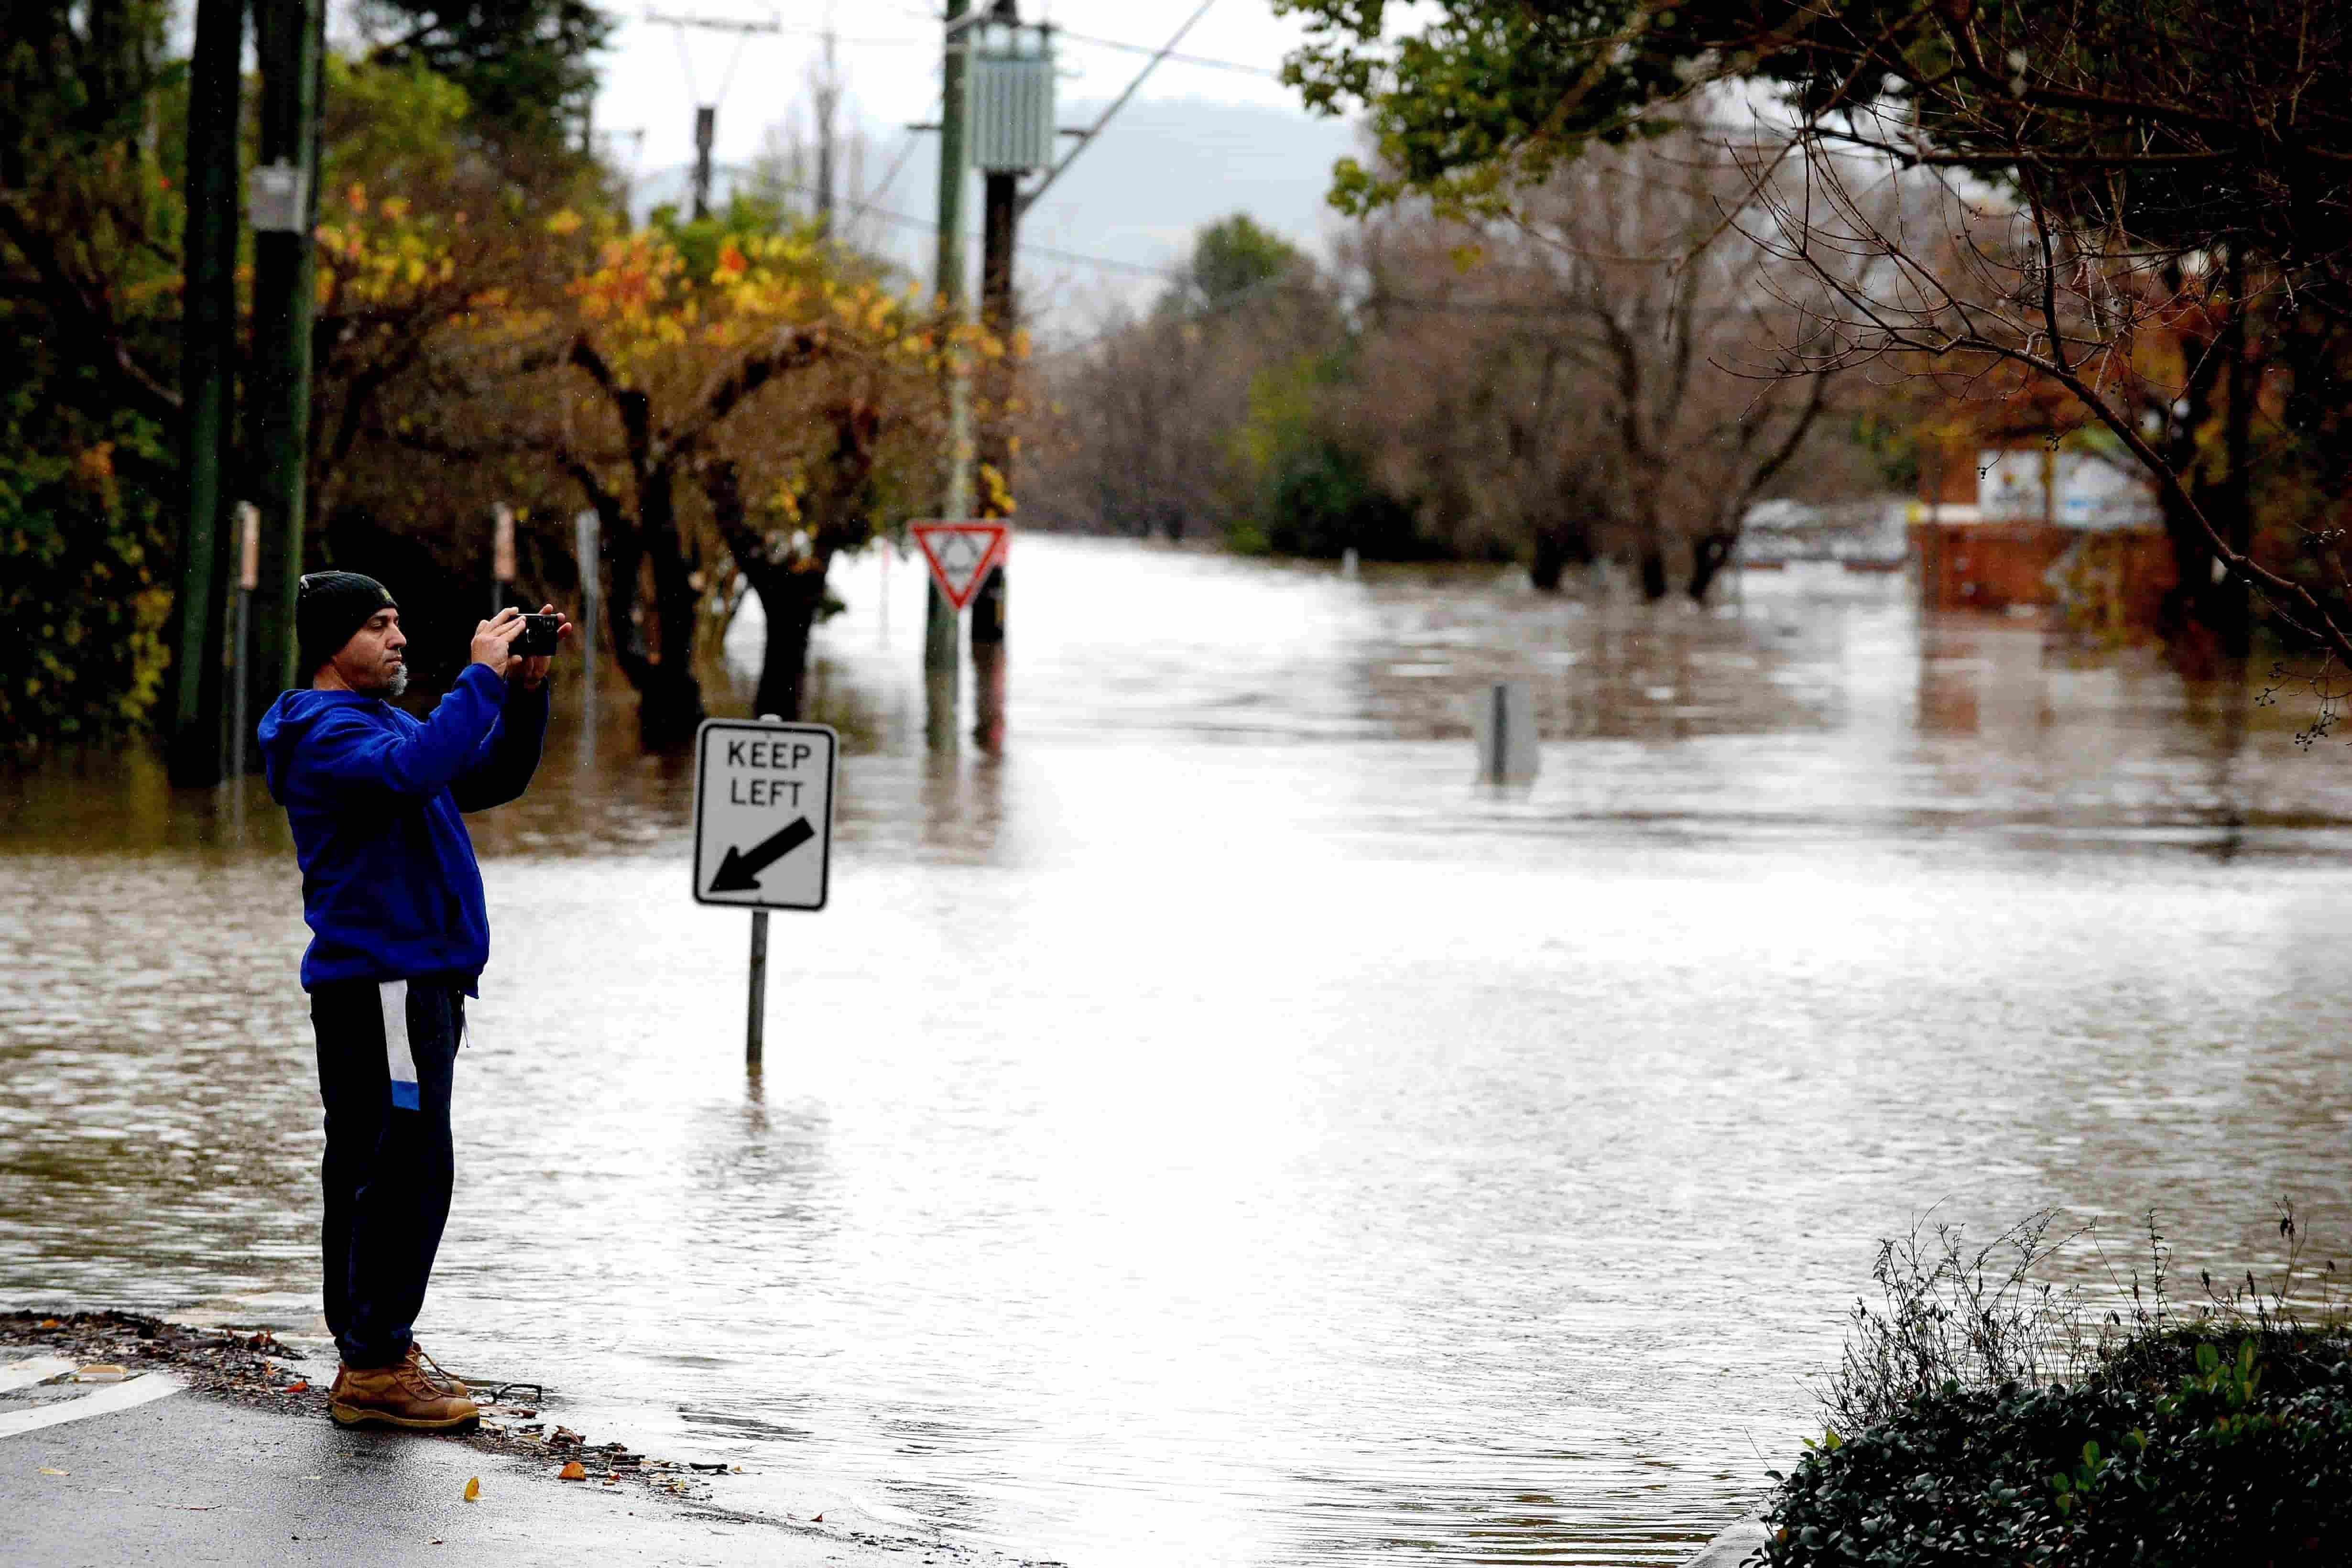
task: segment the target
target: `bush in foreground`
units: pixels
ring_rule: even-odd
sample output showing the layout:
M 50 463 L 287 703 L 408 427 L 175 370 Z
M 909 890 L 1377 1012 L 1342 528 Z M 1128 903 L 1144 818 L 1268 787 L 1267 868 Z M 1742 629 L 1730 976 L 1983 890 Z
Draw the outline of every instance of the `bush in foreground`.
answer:
M 2301 1565 L 2352 1562 L 2352 1336 L 2338 1321 L 2299 1321 L 2292 1310 L 2294 1266 L 2267 1298 L 2247 1288 L 2183 1316 L 2165 1300 L 2161 1238 L 2152 1282 L 2134 1282 L 2132 1308 L 2099 1316 L 2033 1276 L 2054 1252 L 2044 1215 L 1971 1255 L 1950 1230 L 1884 1248 L 1877 1273 L 1888 1307 L 1857 1310 L 1844 1363 L 1823 1395 L 1833 1423 L 1773 1495 L 1761 1561 L 1791 1568 L 1856 1564 L 1904 1568 L 1967 1564 Z

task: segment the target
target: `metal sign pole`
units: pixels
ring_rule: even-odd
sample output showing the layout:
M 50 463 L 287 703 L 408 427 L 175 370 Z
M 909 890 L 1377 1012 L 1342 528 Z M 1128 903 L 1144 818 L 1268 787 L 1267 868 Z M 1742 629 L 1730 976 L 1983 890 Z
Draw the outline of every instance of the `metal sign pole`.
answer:
M 235 667 L 232 730 L 232 760 L 230 779 L 236 788 L 244 774 L 248 708 L 247 687 L 250 645 L 251 602 L 258 584 L 258 510 L 252 503 L 240 503 L 237 509 L 240 531 L 240 563 L 235 611 Z
M 593 675 L 601 611 L 601 516 L 591 508 L 577 513 L 574 520 L 575 558 L 580 583 L 581 619 L 581 662 L 583 672 Z
M 751 921 L 746 1067 L 751 1072 L 759 1072 L 762 1067 L 764 1037 L 764 1005 L 766 984 L 769 912 L 763 910 L 753 910 Z
M 764 1049 L 764 1016 L 766 990 L 769 911 L 761 908 L 752 912 L 750 961 L 746 1057 L 747 1071 L 759 1072 L 762 1068 Z M 779 714 L 761 714 L 761 723 L 782 723 Z
M 512 584 L 517 574 L 514 513 L 505 502 L 498 502 L 493 507 L 493 583 L 490 615 L 493 618 L 505 607 Z

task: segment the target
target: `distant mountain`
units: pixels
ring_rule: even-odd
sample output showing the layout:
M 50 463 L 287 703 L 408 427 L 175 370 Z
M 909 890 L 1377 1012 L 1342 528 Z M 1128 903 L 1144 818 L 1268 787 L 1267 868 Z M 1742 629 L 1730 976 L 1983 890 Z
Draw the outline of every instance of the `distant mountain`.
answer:
M 1181 264 L 1198 228 L 1239 210 L 1320 257 L 1344 220 L 1324 203 L 1332 163 L 1358 146 L 1352 127 L 1291 110 L 1187 99 L 1128 104 L 1023 222 L 1020 287 L 1040 329 L 1048 334 L 1079 331 L 1114 302 L 1141 306 L 1165 285 L 1152 271 Z M 874 210 L 855 216 L 866 242 L 929 279 L 933 242 L 928 226 L 936 211 L 937 138 L 921 132 L 887 190 L 866 199 Z M 641 219 L 657 205 L 688 203 L 691 172 L 673 167 L 640 175 L 631 190 L 631 211 Z M 877 181 L 898 158 L 909 132 L 869 125 L 866 180 Z M 975 178 L 966 195 L 970 264 L 978 279 L 980 188 Z M 1105 106 L 1097 101 L 1062 104 L 1059 118 L 1065 126 L 1090 125 Z M 731 171 L 721 170 L 714 183 L 720 200 L 730 187 Z M 842 212 L 857 193 L 845 187 L 837 194 Z

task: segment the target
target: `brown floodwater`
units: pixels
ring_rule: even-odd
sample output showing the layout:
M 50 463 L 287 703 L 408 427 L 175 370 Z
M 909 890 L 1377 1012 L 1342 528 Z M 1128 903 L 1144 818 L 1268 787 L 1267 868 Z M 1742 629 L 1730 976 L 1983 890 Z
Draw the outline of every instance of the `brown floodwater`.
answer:
M 2143 652 L 2073 648 L 2028 622 L 1922 618 L 1900 581 L 1797 572 L 1749 576 L 1719 611 L 1538 595 L 1491 572 L 1336 574 L 1116 544 L 1024 539 L 1014 555 L 1012 742 L 1001 761 L 923 750 L 917 574 L 867 560 L 838 574 L 851 611 L 823 629 L 814 705 L 845 737 L 831 910 L 776 919 L 766 1073 L 742 1069 L 746 919 L 688 900 L 689 773 L 631 750 L 628 699 L 569 686 L 530 798 L 476 821 L 495 945 L 458 1082 L 459 1194 L 422 1332 L 458 1369 L 545 1379 L 579 1420 L 662 1451 L 745 1465 L 729 1497 L 1092 1565 L 1429 1563 L 1669 1563 L 1741 1510 L 1816 1419 L 1805 1381 L 1829 1363 L 1877 1238 L 1936 1215 L 1991 1227 L 2045 1204 L 2119 1227 L 2154 1207 L 2191 1268 L 2263 1264 L 2279 1194 L 2340 1222 L 2346 1142 L 2352 756 L 2292 742 L 2301 713 L 2182 680 Z M 175 796 L 134 756 L 65 763 L 0 786 L 0 1304 L 124 1304 L 314 1329 L 318 1106 L 297 963 L 305 935 L 286 834 L 261 789 Z M 1537 783 L 1501 791 L 1474 782 L 1468 705 L 1495 679 L 1532 683 L 1546 740 Z

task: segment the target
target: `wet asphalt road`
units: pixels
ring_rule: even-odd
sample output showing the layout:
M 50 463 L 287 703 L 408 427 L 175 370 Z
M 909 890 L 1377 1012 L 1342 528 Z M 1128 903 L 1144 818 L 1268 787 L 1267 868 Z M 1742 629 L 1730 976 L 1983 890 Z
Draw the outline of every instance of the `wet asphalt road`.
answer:
M 480 1453 L 458 1443 L 374 1431 L 343 1431 L 327 1421 L 259 1412 L 191 1391 L 129 1410 L 0 1437 L 0 1561 L 15 1568 L 82 1568 L 127 1563 L 349 1564 L 428 1562 L 436 1564 L 623 1563 L 869 1568 L 982 1563 L 983 1558 L 912 1542 L 884 1548 L 820 1533 L 824 1529 L 668 1500 L 633 1486 L 607 1489 L 557 1481 L 549 1464 Z M 480 1501 L 461 1500 L 467 1479 L 480 1477 Z

